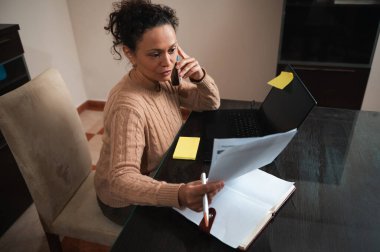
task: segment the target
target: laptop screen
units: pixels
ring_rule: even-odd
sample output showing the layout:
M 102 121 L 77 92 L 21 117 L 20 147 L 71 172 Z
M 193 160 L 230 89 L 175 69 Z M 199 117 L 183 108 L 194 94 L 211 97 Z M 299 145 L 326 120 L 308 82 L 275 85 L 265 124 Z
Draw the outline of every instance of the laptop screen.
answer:
M 312 109 L 316 105 L 316 101 L 301 80 L 292 67 L 289 64 L 284 71 L 291 72 L 293 73 L 293 79 L 291 83 L 282 90 L 274 87 L 273 86 L 260 108 L 260 113 L 265 119 L 265 128 L 270 132 L 284 132 L 299 127 Z

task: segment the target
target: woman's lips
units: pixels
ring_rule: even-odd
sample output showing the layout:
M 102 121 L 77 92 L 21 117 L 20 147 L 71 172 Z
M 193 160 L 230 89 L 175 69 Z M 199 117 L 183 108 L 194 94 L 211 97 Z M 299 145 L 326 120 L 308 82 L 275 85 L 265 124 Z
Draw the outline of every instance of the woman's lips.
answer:
M 161 75 L 166 76 L 170 76 L 171 75 L 171 71 L 173 70 L 169 70 L 162 72 Z

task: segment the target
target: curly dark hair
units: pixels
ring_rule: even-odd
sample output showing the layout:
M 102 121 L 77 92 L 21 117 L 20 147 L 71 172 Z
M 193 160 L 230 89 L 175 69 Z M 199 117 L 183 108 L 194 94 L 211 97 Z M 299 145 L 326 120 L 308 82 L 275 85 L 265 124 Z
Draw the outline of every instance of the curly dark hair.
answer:
M 109 15 L 108 25 L 103 28 L 113 35 L 113 45 L 111 49 L 112 53 L 113 54 L 117 53 L 119 61 L 122 57 L 117 47 L 120 45 L 126 45 L 132 52 L 136 51 L 137 44 L 141 39 L 146 30 L 159 26 L 167 24 L 172 25 L 173 29 L 176 31 L 179 22 L 175 12 L 173 9 L 167 6 L 158 4 L 152 4 L 150 0 L 121 0 L 123 1 L 113 3 L 114 10 Z

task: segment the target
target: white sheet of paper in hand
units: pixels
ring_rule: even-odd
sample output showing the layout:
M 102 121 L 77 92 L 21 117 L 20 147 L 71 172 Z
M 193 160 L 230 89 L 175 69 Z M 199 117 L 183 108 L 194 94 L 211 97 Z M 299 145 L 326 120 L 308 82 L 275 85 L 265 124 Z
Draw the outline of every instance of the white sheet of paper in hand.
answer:
M 238 139 L 215 139 L 214 142 L 213 156 L 209 174 L 208 181 L 222 180 L 227 181 L 240 176 L 248 172 L 266 165 L 272 162 L 283 150 L 288 144 L 297 132 L 298 130 L 294 129 L 287 132 L 274 134 L 262 137 L 258 137 Z

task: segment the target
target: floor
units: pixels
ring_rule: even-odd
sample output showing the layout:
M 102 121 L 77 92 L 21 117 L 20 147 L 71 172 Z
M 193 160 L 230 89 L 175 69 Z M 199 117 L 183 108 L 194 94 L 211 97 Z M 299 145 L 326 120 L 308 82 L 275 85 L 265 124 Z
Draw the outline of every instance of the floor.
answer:
M 0 252 L 24 252 L 26 251 L 31 252 L 48 252 L 49 248 L 40 223 L 35 206 L 32 204 L 4 235 L 0 237 Z M 85 110 L 79 114 L 89 143 L 89 146 L 92 159 L 92 164 L 94 169 L 99 156 L 101 145 L 101 136 L 103 131 L 102 112 L 93 110 Z M 78 252 L 90 251 L 99 252 L 109 251 L 108 247 L 82 241 L 65 237 L 62 239 L 63 251 Z

